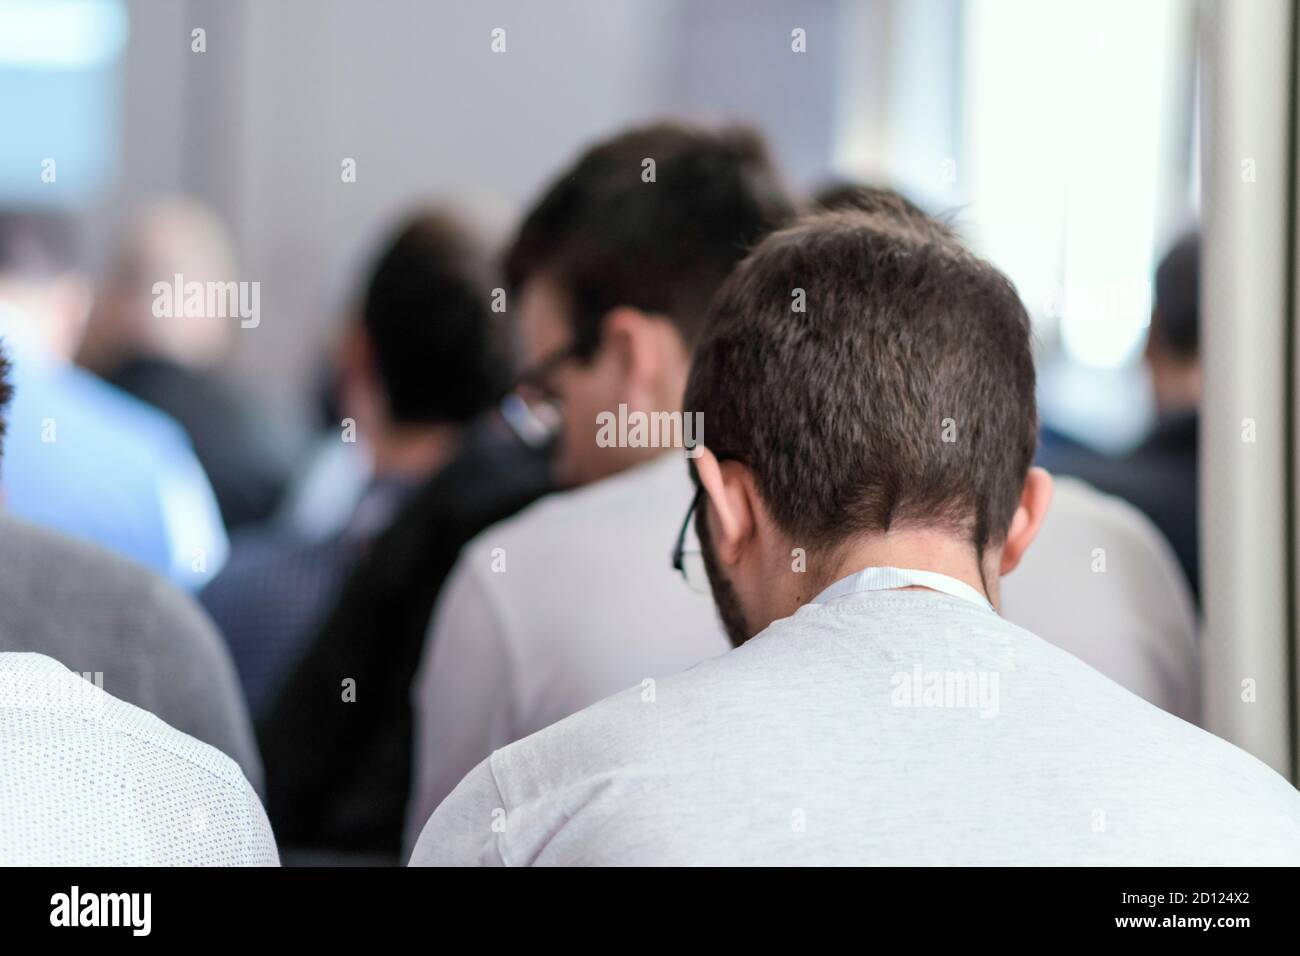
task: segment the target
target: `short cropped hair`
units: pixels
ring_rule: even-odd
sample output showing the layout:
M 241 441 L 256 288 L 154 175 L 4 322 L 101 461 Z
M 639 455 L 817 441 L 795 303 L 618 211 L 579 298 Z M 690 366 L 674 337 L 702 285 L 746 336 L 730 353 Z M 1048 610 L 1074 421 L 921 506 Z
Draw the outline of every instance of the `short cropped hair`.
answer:
M 813 205 L 817 211 L 858 211 L 892 220 L 898 228 L 931 238 L 957 240 L 956 234 L 948 223 L 928 214 L 900 193 L 888 188 L 848 182 L 839 182 L 823 188 L 813 195 Z
M 364 294 L 361 312 L 393 419 L 407 424 L 462 423 L 474 417 L 493 401 L 509 376 L 499 330 L 493 322 L 489 306 L 492 284 L 491 258 L 464 225 L 445 212 L 423 212 L 408 219 L 374 264 Z
M 717 457 L 746 463 L 775 522 L 792 540 L 826 553 L 856 535 L 908 526 L 939 526 L 968 537 L 978 552 L 1004 540 L 1036 448 L 1035 374 L 1029 318 L 1008 278 L 927 223 L 925 216 L 897 204 L 879 213 L 852 211 L 817 214 L 765 239 L 726 282 L 713 305 L 689 375 L 685 407 L 703 415 L 703 442 Z
M 507 281 L 514 291 L 536 275 L 545 274 L 568 299 L 577 355 L 589 358 L 599 346 L 604 315 L 623 305 L 664 315 L 674 323 L 688 348 L 697 339 L 707 304 L 729 272 L 764 234 L 788 222 L 794 210 L 760 136 L 749 128 L 735 127 L 713 131 L 677 123 L 663 122 L 631 130 L 588 149 L 571 168 L 562 173 L 525 218 L 506 256 Z M 653 160 L 654 181 L 648 181 L 648 161 Z

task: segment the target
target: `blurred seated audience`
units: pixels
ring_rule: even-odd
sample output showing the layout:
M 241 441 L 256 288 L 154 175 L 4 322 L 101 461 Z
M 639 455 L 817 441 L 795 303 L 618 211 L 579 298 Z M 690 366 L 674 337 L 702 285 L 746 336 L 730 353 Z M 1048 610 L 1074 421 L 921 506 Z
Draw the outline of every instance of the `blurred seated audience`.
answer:
M 234 762 L 216 749 L 173 728 L 159 718 L 108 693 L 51 658 L 40 654 L 0 652 L 0 827 L 0 866 L 278 866 L 275 839 L 256 793 Z
M 897 213 L 826 213 L 769 237 L 746 259 L 715 298 L 692 364 L 683 407 L 705 417 L 704 448 L 690 464 L 698 554 L 679 543 L 673 562 L 691 578 L 703 569 L 734 650 L 664 679 L 638 681 L 625 691 L 486 756 L 436 809 L 418 839 L 412 864 L 563 865 L 1090 865 L 1285 864 L 1300 855 L 1300 795 L 1281 775 L 1242 750 L 1149 704 L 1066 652 L 999 616 L 999 579 L 1025 558 L 1052 498 L 1052 478 L 1032 465 L 1038 429 L 1030 320 L 1008 279 L 930 226 Z M 790 308 L 791 289 L 806 290 L 807 311 Z M 612 627 L 603 634 L 615 646 L 626 632 Z
M 208 314 L 179 317 L 155 315 L 153 286 L 161 281 L 170 287 L 178 275 L 185 282 L 233 282 L 237 272 L 226 231 L 214 214 L 196 201 L 173 200 L 150 207 L 134 221 L 122 241 L 111 270 L 99 289 L 77 357 L 79 364 L 173 417 L 186 431 L 198 457 L 213 486 L 225 525 L 231 529 L 263 520 L 272 513 L 287 477 L 294 445 L 220 378 L 215 370 L 231 350 L 241 318 Z
M 256 789 L 262 786 L 262 771 L 249 717 L 226 646 L 192 598 L 139 565 L 92 545 L 34 525 L 8 514 L 0 514 L 0 652 L 33 652 L 52 657 L 83 673 L 98 674 L 116 696 L 157 716 L 166 723 L 218 749 L 234 760 Z M 7 361 L 0 350 L 0 435 L 10 394 Z
M 590 481 L 621 469 L 618 476 L 545 501 L 474 542 L 449 582 L 435 613 L 416 689 L 416 779 L 407 821 L 407 847 L 430 814 L 470 768 L 496 748 L 529 735 L 617 690 L 709 658 L 726 648 L 714 610 L 701 596 L 683 592 L 655 558 L 676 530 L 692 489 L 675 456 L 653 449 L 598 448 L 594 422 L 600 409 L 679 409 L 689 348 L 680 341 L 670 359 L 641 342 L 636 312 L 620 306 L 647 304 L 649 313 L 686 314 L 693 330 L 700 328 L 700 313 L 672 312 L 654 299 L 659 289 L 687 287 L 664 276 L 626 290 L 613 286 L 619 265 L 649 259 L 620 235 L 624 228 L 660 247 L 690 248 L 682 238 L 663 239 L 624 213 L 608 183 L 620 169 L 628 190 L 640 187 L 634 154 L 663 157 L 670 147 L 631 139 L 625 155 L 612 145 L 563 178 L 524 225 L 513 259 L 511 283 L 524 286 L 522 321 L 540 356 L 593 323 L 606 349 L 586 364 L 572 362 L 546 386 L 562 395 L 567 429 L 561 447 L 574 463 L 569 472 Z M 1043 635 L 1180 717 L 1198 719 L 1199 678 L 1189 597 L 1157 535 L 1135 511 L 1077 482 L 1064 486 L 1042 546 L 1004 585 L 1010 620 L 1040 625 Z M 858 189 L 850 206 L 895 215 L 934 231 L 936 240 L 954 241 L 949 229 L 887 190 Z M 706 188 L 684 189 L 683 209 L 663 213 L 669 222 L 689 222 Z M 658 191 L 645 194 L 644 203 L 673 201 L 660 157 Z M 738 187 L 714 185 L 716 201 L 735 211 L 747 208 L 732 198 Z M 489 555 L 498 547 L 511 556 L 510 574 L 493 574 Z M 690 166 L 720 176 L 729 166 L 717 158 Z M 1108 549 L 1109 573 L 1094 573 L 1097 547 Z M 584 249 L 589 236 L 601 236 L 606 251 L 597 257 Z M 573 210 L 568 221 L 555 215 L 562 198 Z M 745 244 L 723 236 L 726 248 L 738 252 Z M 651 461 L 636 465 L 637 452 Z
M 507 278 L 529 365 L 518 384 L 543 421 L 547 407 L 558 405 L 557 477 L 565 486 L 590 485 L 546 498 L 513 519 L 484 531 L 467 548 L 439 598 L 415 686 L 415 776 L 407 820 L 406 850 L 435 806 L 486 754 L 641 679 L 665 676 L 727 649 L 708 597 L 681 588 L 663 560 L 691 494 L 680 460 L 683 431 L 652 446 L 598 433 L 601 414 L 679 412 L 692 349 L 710 298 L 748 248 L 791 216 L 794 209 L 759 135 L 746 128 L 708 129 L 661 122 L 633 129 L 593 146 L 558 177 L 526 216 L 508 253 Z M 656 182 L 650 187 L 641 178 L 645 156 L 656 161 Z
M 363 444 L 371 465 L 368 485 L 342 528 L 318 538 L 301 537 L 280 524 L 236 535 L 228 563 L 200 596 L 229 644 L 255 719 L 261 718 L 337 598 L 341 585 L 372 540 L 388 526 L 415 488 L 453 459 L 463 445 L 467 425 L 491 402 L 501 370 L 488 306 L 491 272 L 488 257 L 464 226 L 443 212 L 427 212 L 411 217 L 390 237 L 367 275 L 355 321 L 350 322 L 340 353 L 342 418 L 334 430 L 335 443 Z
M 1200 234 L 1192 233 L 1180 238 L 1156 268 L 1153 307 L 1144 358 L 1150 373 L 1157 415 L 1155 426 L 1134 451 L 1115 459 L 1078 447 L 1065 446 L 1039 456 L 1042 464 L 1055 472 L 1077 476 L 1131 503 L 1149 516 L 1171 544 L 1186 577 L 1199 601 L 1198 472 L 1198 424 L 1202 382 L 1199 337 L 1199 290 Z
M 229 653 L 219 634 L 192 598 L 140 566 L 99 548 L 6 515 L 0 515 L 0 652 L 39 652 L 69 665 L 79 673 L 103 673 L 105 686 L 121 699 L 155 715 L 174 728 L 220 750 L 236 762 L 256 789 L 262 789 L 262 768 L 250 718 Z
M 224 562 L 228 544 L 213 491 L 181 428 L 168 416 L 73 365 L 70 359 L 79 345 L 92 295 L 91 285 L 79 268 L 72 225 L 57 213 L 0 212 L 0 333 L 12 362 L 16 394 L 8 416 L 4 488 L 7 509 L 19 517 L 95 543 L 145 565 L 191 591 L 201 587 Z

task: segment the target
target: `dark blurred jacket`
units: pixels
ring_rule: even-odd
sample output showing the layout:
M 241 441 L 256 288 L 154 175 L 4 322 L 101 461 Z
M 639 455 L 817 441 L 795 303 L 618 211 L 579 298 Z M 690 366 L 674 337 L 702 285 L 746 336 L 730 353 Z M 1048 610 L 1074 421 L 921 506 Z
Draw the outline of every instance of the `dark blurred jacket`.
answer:
M 214 377 L 163 359 L 138 358 L 123 364 L 106 377 L 109 382 L 174 417 L 187 432 L 196 455 L 211 482 L 226 528 L 234 528 L 269 518 L 287 482 L 292 450 L 284 447 L 231 390 Z
M 460 455 L 418 490 L 347 581 L 331 614 L 257 730 L 268 774 L 266 808 L 288 860 L 342 856 L 397 863 L 411 778 L 412 718 L 410 694 L 436 598 L 462 547 L 482 530 L 512 515 L 550 489 L 546 459 L 501 431 L 478 430 Z M 344 702 L 344 680 L 355 680 L 355 701 Z
M 378 534 L 388 527 L 413 490 L 411 483 L 388 480 L 373 481 L 362 496 L 345 527 L 321 539 L 307 539 L 290 526 L 279 523 L 244 530 L 233 538 L 229 557 L 219 573 L 200 593 L 200 600 L 217 625 L 229 647 L 254 719 L 261 719 L 282 684 L 320 628 L 346 579 Z

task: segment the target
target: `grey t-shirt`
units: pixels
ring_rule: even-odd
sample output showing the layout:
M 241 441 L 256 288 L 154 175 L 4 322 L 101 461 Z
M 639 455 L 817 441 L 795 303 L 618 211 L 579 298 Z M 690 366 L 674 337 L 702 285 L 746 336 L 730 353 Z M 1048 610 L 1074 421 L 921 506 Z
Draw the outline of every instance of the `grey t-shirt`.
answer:
M 1300 864 L 1300 792 L 1255 757 L 1145 701 L 1038 637 L 963 599 L 928 591 L 859 592 L 802 608 L 736 650 L 666 679 L 631 688 L 503 749 L 478 765 L 437 809 L 420 835 L 411 864 L 1134 864 Z

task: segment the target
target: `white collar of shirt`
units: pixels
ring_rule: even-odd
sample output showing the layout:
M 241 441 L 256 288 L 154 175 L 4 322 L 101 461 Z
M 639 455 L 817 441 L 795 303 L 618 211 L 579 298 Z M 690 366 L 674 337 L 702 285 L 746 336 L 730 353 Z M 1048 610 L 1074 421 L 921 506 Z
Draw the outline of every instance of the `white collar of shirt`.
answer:
M 915 586 L 923 587 L 965 600 L 983 609 L 993 611 L 992 606 L 984 596 L 969 584 L 949 576 L 930 571 L 889 567 L 869 567 L 839 580 L 820 593 L 811 603 L 823 604 L 854 593 L 897 589 Z

